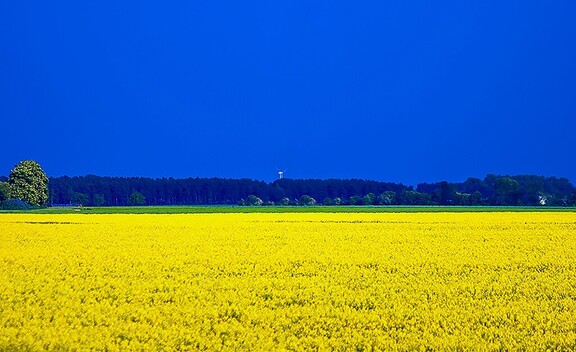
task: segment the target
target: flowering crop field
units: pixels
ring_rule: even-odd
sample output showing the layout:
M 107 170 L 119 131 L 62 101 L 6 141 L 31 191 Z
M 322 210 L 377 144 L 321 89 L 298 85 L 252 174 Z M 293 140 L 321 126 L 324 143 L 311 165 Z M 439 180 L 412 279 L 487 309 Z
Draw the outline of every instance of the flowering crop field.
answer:
M 280 214 L 66 215 L 0 214 L 0 350 L 343 350 L 576 350 L 576 212 L 520 213 L 320 213 Z

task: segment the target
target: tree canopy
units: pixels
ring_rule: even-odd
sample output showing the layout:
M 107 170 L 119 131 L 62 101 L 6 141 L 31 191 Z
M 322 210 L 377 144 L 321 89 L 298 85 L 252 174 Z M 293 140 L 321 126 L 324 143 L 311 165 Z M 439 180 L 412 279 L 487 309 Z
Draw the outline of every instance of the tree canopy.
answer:
M 43 206 L 47 204 L 48 198 L 48 178 L 45 172 L 37 162 L 32 160 L 26 160 L 20 162 L 12 169 L 8 178 L 9 190 L 10 198 L 19 199 L 33 206 Z
M 6 182 L 0 182 L 0 202 L 10 199 L 10 188 L 8 183 Z
M 488 175 L 483 179 L 470 178 L 460 183 L 452 183 L 444 181 L 435 183 L 422 183 L 415 187 L 394 183 L 354 179 L 281 179 L 268 183 L 261 181 L 245 179 L 197 178 L 176 179 L 172 178 L 134 178 L 102 177 L 90 175 L 78 177 L 59 177 L 50 179 L 50 198 L 52 204 L 72 204 L 117 206 L 135 204 L 142 204 L 142 197 L 134 197 L 134 192 L 140 193 L 147 205 L 208 205 L 212 204 L 279 205 L 296 205 L 309 204 L 309 197 L 323 204 L 330 205 L 544 205 L 567 206 L 576 204 L 576 188 L 565 178 L 548 177 L 529 175 L 510 176 Z
M 73 177 L 66 176 L 49 179 L 36 161 L 27 160 L 19 163 L 11 172 L 9 177 L 0 177 L 0 202 L 18 199 L 35 206 L 69 204 L 93 206 L 156 205 L 206 205 L 215 204 L 268 205 L 311 205 L 319 202 L 324 205 L 457 205 L 472 206 L 479 205 L 572 206 L 576 206 L 576 189 L 567 178 L 548 177 L 532 175 L 487 175 L 484 179 L 470 178 L 457 184 L 444 181 L 433 183 L 421 183 L 414 187 L 395 183 L 356 179 L 279 179 L 269 183 L 250 179 L 195 178 L 178 179 L 170 178 L 153 179 L 147 178 L 100 177 L 92 175 Z

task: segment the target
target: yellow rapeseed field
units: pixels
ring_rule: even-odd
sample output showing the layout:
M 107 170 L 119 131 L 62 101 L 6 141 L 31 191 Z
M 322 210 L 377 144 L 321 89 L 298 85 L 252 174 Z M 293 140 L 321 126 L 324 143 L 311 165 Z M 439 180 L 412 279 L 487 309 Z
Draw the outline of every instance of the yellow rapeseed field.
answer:
M 576 350 L 576 213 L 498 213 L 248 214 L 124 215 L 52 215 L 0 214 L 0 350 L 298 350 Z

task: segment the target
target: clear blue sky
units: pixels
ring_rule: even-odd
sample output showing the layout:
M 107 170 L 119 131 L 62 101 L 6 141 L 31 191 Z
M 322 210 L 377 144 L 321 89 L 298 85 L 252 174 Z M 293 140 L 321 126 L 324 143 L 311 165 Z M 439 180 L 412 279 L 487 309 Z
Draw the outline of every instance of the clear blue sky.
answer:
M 212 1 L 4 1 L 0 1 L 0 118 L 2 141 L 0 175 L 6 175 L 19 160 L 36 159 L 50 176 L 95 174 L 115 176 L 180 177 L 244 177 L 270 181 L 276 177 L 276 168 L 288 168 L 286 178 L 362 178 L 411 184 L 444 180 L 459 181 L 489 173 L 558 176 L 576 180 L 576 1 L 491 0 L 449 1 Z

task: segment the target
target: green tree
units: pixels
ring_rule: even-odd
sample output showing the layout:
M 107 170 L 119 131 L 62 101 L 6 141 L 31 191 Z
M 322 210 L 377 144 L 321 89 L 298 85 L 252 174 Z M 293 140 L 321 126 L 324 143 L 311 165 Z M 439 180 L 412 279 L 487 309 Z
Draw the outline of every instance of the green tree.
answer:
M 103 194 L 97 193 L 98 194 L 94 194 L 93 199 L 93 204 L 96 206 L 103 206 L 106 202 L 105 198 Z
M 323 200 L 322 204 L 325 206 L 329 206 L 334 205 L 334 201 L 329 197 L 325 197 Z
M 376 197 L 374 193 L 367 193 L 363 198 L 363 203 L 366 205 L 373 205 L 376 199 Z
M 469 205 L 480 205 L 482 201 L 482 196 L 480 192 L 478 191 L 473 192 L 470 197 L 470 201 Z
M 0 182 L 0 202 L 10 199 L 10 187 L 8 183 L 6 182 Z
M 379 196 L 378 197 L 378 203 L 382 205 L 390 205 L 395 203 L 396 201 L 396 192 L 392 191 L 385 191 Z
M 74 192 L 72 195 L 71 199 L 73 203 L 83 205 L 87 205 L 88 203 L 88 198 L 89 198 L 88 194 L 84 193 Z
M 439 183 L 439 188 L 437 192 L 439 193 L 439 201 L 441 205 L 447 205 L 451 204 L 457 199 L 456 192 L 456 186 L 453 184 L 451 184 L 446 181 L 443 181 Z
M 496 194 L 495 200 L 497 205 L 518 205 L 519 200 L 521 195 L 519 182 L 509 177 L 501 177 L 496 180 L 494 187 Z
M 304 195 L 300 198 L 299 203 L 300 205 L 309 206 L 314 205 L 316 204 L 316 200 L 313 198 L 307 195 Z
M 48 200 L 48 179 L 45 173 L 41 167 L 36 161 L 29 160 L 19 162 L 10 173 L 8 180 L 10 187 L 10 197 L 22 200 L 31 205 L 38 206 L 45 206 Z
M 363 198 L 359 196 L 355 195 L 349 198 L 349 204 L 352 205 L 363 205 Z
M 428 194 L 412 190 L 403 190 L 400 195 L 400 204 L 405 205 L 426 205 L 430 203 L 430 195 Z
M 146 200 L 145 196 L 141 193 L 137 191 L 135 191 L 131 193 L 128 199 L 128 204 L 131 205 L 135 206 L 144 205 L 146 204 Z
M 259 206 L 263 205 L 263 200 L 258 197 L 254 195 L 249 195 L 245 203 L 250 206 Z

